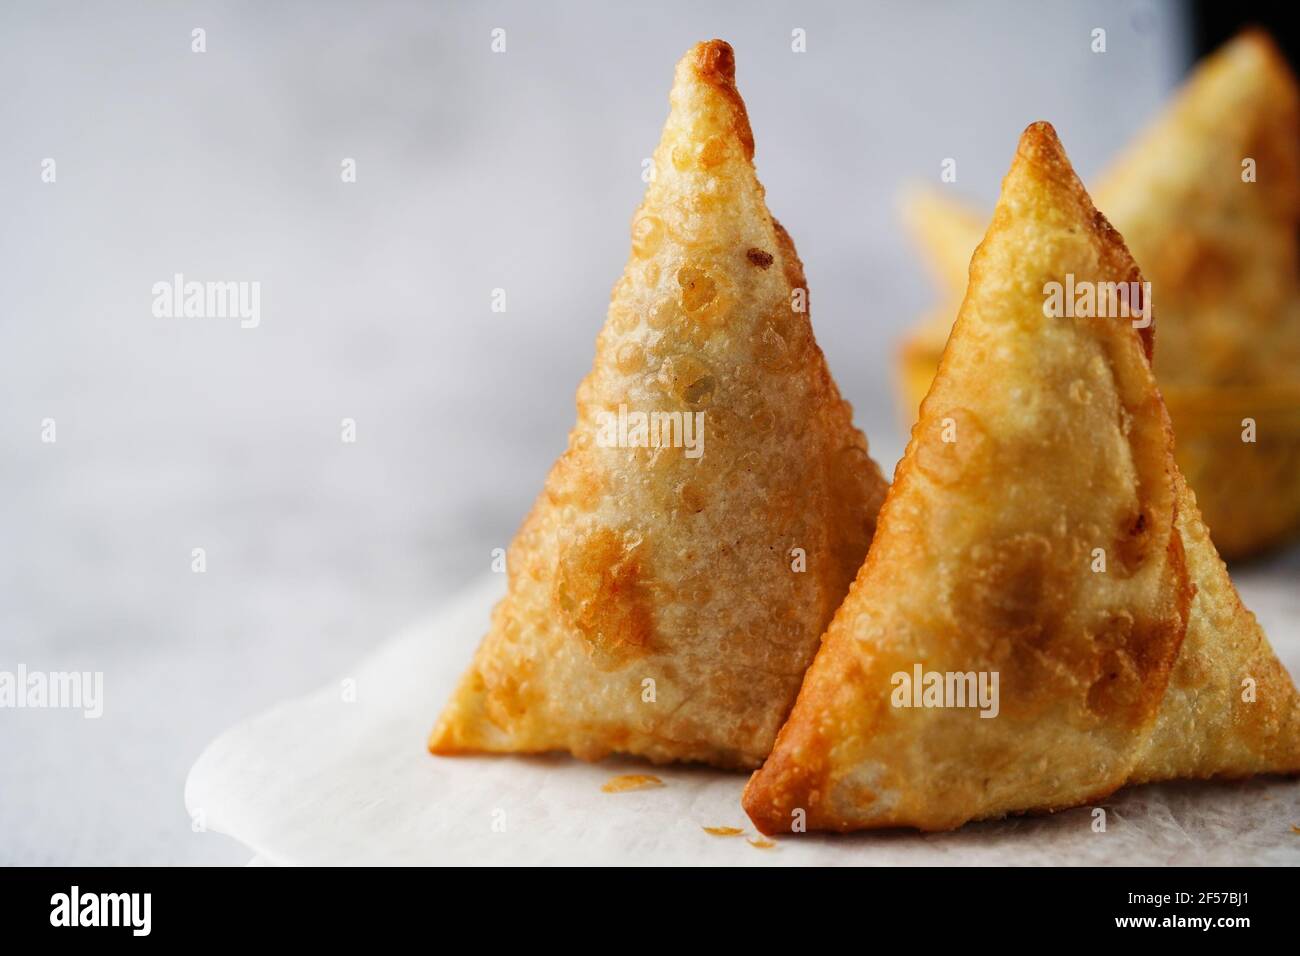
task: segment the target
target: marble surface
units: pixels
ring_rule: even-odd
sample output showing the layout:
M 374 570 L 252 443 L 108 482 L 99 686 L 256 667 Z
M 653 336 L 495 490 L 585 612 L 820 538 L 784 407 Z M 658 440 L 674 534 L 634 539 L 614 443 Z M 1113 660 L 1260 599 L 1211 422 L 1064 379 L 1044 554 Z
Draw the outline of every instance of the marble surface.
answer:
M 632 6 L 585 3 L 52 3 L 0 6 L 0 205 L 4 295 L 0 321 L 0 668 L 103 671 L 106 712 L 96 721 L 71 711 L 0 711 L 0 864 L 242 863 L 248 853 L 215 833 L 194 833 L 181 800 L 186 771 L 203 746 L 226 726 L 320 685 L 481 572 L 520 520 L 571 425 L 573 397 L 626 253 L 642 168 L 662 125 L 673 64 L 694 40 L 720 35 L 734 43 L 770 204 L 795 237 L 808 269 L 814 323 L 833 370 L 887 470 L 903 448 L 893 397 L 893 342 L 933 297 L 921 263 L 899 233 L 896 198 L 903 183 L 936 179 L 941 158 L 958 157 L 960 192 L 991 203 L 1019 132 L 1031 119 L 1052 119 L 1085 178 L 1151 117 L 1186 65 L 1175 6 L 1142 2 L 1044 8 L 1038 4 L 672 3 Z M 251 330 L 224 319 L 155 319 L 152 285 L 179 272 L 196 279 L 261 282 L 262 322 Z M 1295 562 L 1253 571 L 1267 588 L 1295 578 Z M 1108 28 L 1109 53 L 1088 53 L 1089 30 Z M 790 53 L 792 28 L 807 29 L 808 53 Z M 507 29 L 507 53 L 490 53 L 490 30 Z M 488 310 L 495 287 L 508 289 L 508 313 Z M 356 419 L 357 442 L 340 442 L 341 419 Z M 345 157 L 357 160 L 357 183 L 340 182 Z M 190 52 L 193 29 L 206 30 L 206 53 Z M 206 549 L 206 573 L 191 571 L 193 548 Z M 45 418 L 56 420 L 57 442 L 40 441 Z M 40 181 L 44 159 L 55 159 L 56 182 Z

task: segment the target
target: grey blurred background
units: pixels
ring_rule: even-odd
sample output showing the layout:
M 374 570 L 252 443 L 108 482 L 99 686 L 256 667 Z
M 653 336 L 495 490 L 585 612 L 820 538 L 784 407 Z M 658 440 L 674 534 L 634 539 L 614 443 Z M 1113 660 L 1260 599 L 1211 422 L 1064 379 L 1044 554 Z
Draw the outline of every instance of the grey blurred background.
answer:
M 893 355 L 899 334 L 935 297 L 918 256 L 900 231 L 896 198 L 906 182 L 937 182 L 942 158 L 958 159 L 958 193 L 991 205 L 1021 129 L 1036 118 L 1053 121 L 1085 181 L 1154 114 L 1191 59 L 1184 7 L 1163 3 L 521 3 L 6 3 L 0 11 L 0 257 L 0 669 L 103 670 L 106 713 L 0 710 L 0 864 L 239 863 L 249 855 L 223 836 L 193 832 L 181 800 L 185 772 L 203 746 L 226 726 L 335 677 L 390 633 L 488 569 L 491 548 L 505 546 L 567 438 L 575 391 L 627 253 L 629 220 L 642 192 L 641 166 L 660 134 L 674 63 L 694 41 L 719 36 L 733 43 L 770 206 L 794 236 L 807 267 L 816 335 L 882 466 L 890 471 L 904 444 L 894 396 Z M 179 272 L 191 279 L 261 281 L 261 326 L 242 330 L 234 319 L 155 319 L 152 284 Z M 1092 28 L 1107 29 L 1108 53 L 1089 52 Z M 494 287 L 507 289 L 508 313 L 489 310 Z M 356 444 L 340 441 L 340 419 L 357 420 Z M 807 30 L 807 53 L 790 52 L 791 29 Z M 207 573 L 191 573 L 194 547 L 207 549 Z M 343 158 L 356 158 L 357 183 L 340 181 Z M 193 28 L 206 30 L 207 53 L 190 52 Z M 507 52 L 489 50 L 494 27 L 506 29 Z M 57 420 L 57 443 L 40 441 L 44 418 Z M 57 182 L 41 182 L 43 159 L 57 161 Z

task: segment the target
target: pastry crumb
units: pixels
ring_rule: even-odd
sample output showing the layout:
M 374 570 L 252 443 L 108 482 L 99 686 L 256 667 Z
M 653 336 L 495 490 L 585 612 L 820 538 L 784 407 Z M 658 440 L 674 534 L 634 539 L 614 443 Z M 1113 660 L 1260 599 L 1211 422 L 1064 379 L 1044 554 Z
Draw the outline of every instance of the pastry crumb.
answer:
M 739 828 L 728 826 L 719 826 L 713 827 L 705 826 L 701 828 L 707 833 L 714 836 L 723 837 L 729 837 L 742 834 L 744 830 Z
M 608 793 L 614 793 L 663 787 L 664 785 L 661 779 L 653 775 L 645 774 L 626 774 L 613 777 L 602 786 L 602 791 Z
M 749 839 L 747 842 L 752 846 L 759 849 L 771 849 L 775 847 L 776 843 L 761 837 Z

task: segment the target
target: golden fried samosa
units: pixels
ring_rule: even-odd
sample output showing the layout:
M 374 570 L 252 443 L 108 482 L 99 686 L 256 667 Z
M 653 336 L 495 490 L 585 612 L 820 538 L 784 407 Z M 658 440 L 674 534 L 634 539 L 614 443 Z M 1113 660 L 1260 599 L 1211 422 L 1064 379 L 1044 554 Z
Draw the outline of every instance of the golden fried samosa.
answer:
M 1284 58 L 1264 31 L 1248 30 L 1201 63 L 1174 102 L 1102 178 L 1095 193 L 1102 208 L 1118 227 L 1151 283 L 1162 330 L 1154 364 L 1160 386 L 1265 386 L 1279 379 L 1300 380 L 1300 93 Z
M 733 50 L 718 40 L 696 45 L 677 66 L 669 116 L 654 158 L 655 176 L 632 223 L 632 252 L 599 337 L 593 369 L 578 390 L 578 419 L 568 445 L 509 550 L 509 593 L 494 610 L 491 628 L 428 741 L 433 753 L 566 751 L 590 760 L 615 752 L 752 769 L 766 756 L 829 621 L 866 553 L 884 491 L 883 480 L 833 381 L 810 328 L 804 271 L 789 236 L 770 214 L 754 170 L 752 132 L 734 78 Z M 679 419 L 694 448 L 664 440 L 666 421 Z
M 1283 57 L 1263 31 L 1246 31 L 1199 65 L 1172 105 L 1101 179 L 1094 194 L 1150 280 L 1161 329 L 1155 372 L 1178 436 L 1176 459 L 1196 494 L 1219 551 L 1229 558 L 1242 558 L 1280 543 L 1300 530 L 1300 209 L 1300 91 Z M 960 301 L 966 282 L 954 265 L 980 238 L 969 209 L 938 191 L 910 197 L 905 213 L 951 303 Z M 928 314 L 904 342 L 899 354 L 905 413 L 910 421 L 933 376 L 955 307 Z M 1247 421 L 1259 434 L 1256 441 L 1242 441 Z
M 832 623 L 770 757 L 745 788 L 744 807 L 762 832 L 909 826 L 935 831 L 1010 812 L 1067 807 L 1108 794 L 1129 780 L 1149 736 L 1185 629 L 1192 591 L 1174 521 L 1177 492 L 1170 425 L 1148 363 L 1151 327 L 1135 332 L 1143 317 L 1047 317 L 1048 283 L 1142 283 L 1123 241 L 1091 203 L 1050 125 L 1038 122 L 1024 132 L 991 224 L 971 263 L 969 289 L 884 507 L 870 554 Z
M 1136 783 L 1178 778 L 1242 777 L 1260 773 L 1300 773 L 1300 699 L 1289 675 L 1277 659 L 1259 623 L 1241 601 L 1202 521 L 1193 492 L 1178 474 L 1178 525 L 1189 575 L 1195 588 L 1186 634 L 1152 733 L 1130 781 Z
M 1152 285 L 1154 301 L 1161 318 L 1161 346 L 1155 357 L 1160 386 L 1265 386 L 1300 379 L 1300 91 L 1283 57 L 1265 32 L 1248 29 L 1200 64 L 1169 107 L 1100 179 L 1093 195 L 1122 235 Z M 904 216 L 946 292 L 961 298 L 967 280 L 961 265 L 980 238 L 981 222 L 969 207 L 933 189 L 912 191 L 904 205 Z M 936 340 L 928 317 L 917 336 L 917 345 Z

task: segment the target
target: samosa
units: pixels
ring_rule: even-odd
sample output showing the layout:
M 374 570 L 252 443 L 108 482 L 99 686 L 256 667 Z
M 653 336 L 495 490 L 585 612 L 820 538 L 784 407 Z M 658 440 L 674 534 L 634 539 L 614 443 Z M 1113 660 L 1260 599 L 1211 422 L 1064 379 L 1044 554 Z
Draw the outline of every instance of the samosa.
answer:
M 1300 379 L 1300 91 L 1284 57 L 1265 32 L 1249 29 L 1203 62 L 1163 114 L 1099 179 L 1096 195 L 1152 282 L 1162 330 L 1154 367 L 1162 390 L 1177 386 L 1258 386 Z
M 1182 778 L 1239 778 L 1260 773 L 1300 773 L 1300 698 L 1285 668 L 1278 660 L 1255 616 L 1243 605 L 1201 517 L 1195 496 L 1179 473 L 1177 527 L 1182 539 L 1189 575 L 1195 587 L 1187 629 L 1153 732 L 1129 781 L 1135 783 Z
M 763 761 L 790 707 L 824 630 L 866 553 L 886 486 L 812 336 L 804 270 L 789 235 L 770 214 L 754 170 L 752 130 L 735 84 L 733 49 L 716 39 L 694 47 L 677 65 L 669 116 L 654 158 L 654 176 L 632 224 L 632 252 L 599 337 L 593 369 L 578 390 L 578 420 L 568 445 L 508 552 L 509 593 L 494 611 L 490 630 L 430 738 L 433 753 L 566 751 L 589 760 L 614 752 L 751 769 Z
M 1258 386 L 1300 379 L 1300 91 L 1281 53 L 1263 30 L 1247 30 L 1200 64 L 1174 101 L 1101 177 L 1092 193 L 1120 232 L 1151 283 L 1161 319 L 1161 347 L 1155 358 L 1160 386 Z M 964 266 L 982 235 L 982 218 L 968 205 L 931 190 L 915 190 L 905 198 L 904 219 L 926 252 L 945 293 L 960 300 L 967 278 Z M 918 338 L 931 343 L 936 338 L 928 315 Z
M 1300 769 L 1300 728 L 1295 691 L 1250 614 L 1241 607 L 1173 460 L 1170 424 L 1149 365 L 1155 326 L 1141 291 L 1123 309 L 1066 317 L 1047 308 L 1055 283 L 1079 288 L 1144 290 L 1144 280 L 1119 235 L 1093 206 L 1048 123 L 1026 129 L 990 226 L 971 263 L 969 289 L 880 518 L 872 551 L 831 626 L 770 757 L 745 790 L 744 807 L 763 832 L 910 826 L 930 831 L 1015 812 L 1064 808 L 1103 798 L 1128 781 Z M 1245 679 L 1255 678 L 1255 704 L 1233 702 Z
M 1176 458 L 1198 496 L 1218 550 L 1237 559 L 1280 543 L 1300 530 L 1300 211 L 1300 92 L 1284 58 L 1264 31 L 1249 29 L 1200 64 L 1173 103 L 1100 179 L 1094 194 L 1150 280 L 1161 327 L 1155 372 L 1179 438 Z M 908 197 L 906 219 L 923 246 L 949 302 L 959 302 L 967 280 L 960 264 L 980 239 L 983 225 L 967 206 L 932 192 Z M 955 310 L 952 306 L 927 314 L 901 347 L 900 359 L 906 414 L 913 415 L 934 374 Z

